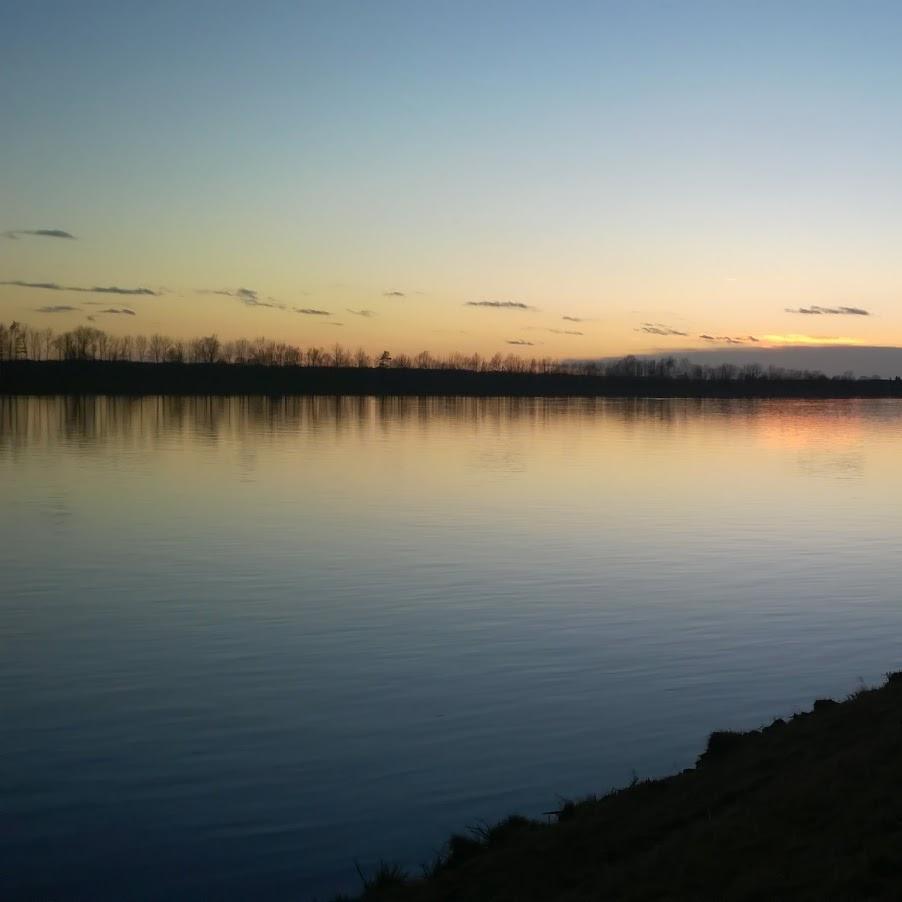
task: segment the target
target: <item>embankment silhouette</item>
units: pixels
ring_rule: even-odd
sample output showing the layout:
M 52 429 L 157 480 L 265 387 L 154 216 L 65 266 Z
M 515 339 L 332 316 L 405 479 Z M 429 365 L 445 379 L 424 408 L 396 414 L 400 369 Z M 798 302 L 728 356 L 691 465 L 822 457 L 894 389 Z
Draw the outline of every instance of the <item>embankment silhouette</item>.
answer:
M 362 875 L 365 882 L 361 899 L 391 902 L 523 902 L 679 899 L 899 899 L 902 874 L 902 676 L 896 672 L 880 689 L 863 689 L 842 702 L 816 700 L 813 710 L 747 733 L 716 732 L 695 767 L 665 779 L 638 782 L 601 798 L 563 804 L 548 824 L 516 817 L 468 835 L 454 836 L 423 874 L 411 876 L 390 863 Z

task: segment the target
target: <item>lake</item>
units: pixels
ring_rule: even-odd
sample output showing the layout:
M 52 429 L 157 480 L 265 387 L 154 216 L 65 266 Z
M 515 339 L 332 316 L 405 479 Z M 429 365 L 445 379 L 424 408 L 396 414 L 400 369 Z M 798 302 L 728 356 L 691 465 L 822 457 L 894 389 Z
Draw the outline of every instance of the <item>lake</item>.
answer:
M 347 398 L 5 398 L 0 400 L 0 898 L 17 899 L 324 899 L 359 887 L 354 861 L 365 871 L 384 858 L 415 868 L 432 858 L 450 832 L 517 812 L 539 817 L 575 797 L 691 766 L 712 729 L 756 727 L 827 696 L 840 697 L 902 665 L 902 474 L 902 402 Z

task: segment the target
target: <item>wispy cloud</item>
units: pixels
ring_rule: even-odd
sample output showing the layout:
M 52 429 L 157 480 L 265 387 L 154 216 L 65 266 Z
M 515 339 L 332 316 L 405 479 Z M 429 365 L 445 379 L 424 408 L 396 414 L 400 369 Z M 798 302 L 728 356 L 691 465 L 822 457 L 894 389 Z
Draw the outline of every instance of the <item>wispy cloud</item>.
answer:
M 760 339 L 752 335 L 738 337 L 736 336 L 715 336 L 708 334 L 700 334 L 698 337 L 703 340 L 711 342 L 716 342 L 730 344 L 743 344 L 747 342 L 758 343 Z
M 35 308 L 36 312 L 48 314 L 64 313 L 67 312 L 77 311 L 79 308 L 67 305 L 49 305 L 44 307 Z
M 545 331 L 555 334 L 564 335 L 578 336 L 582 336 L 585 334 L 583 332 L 574 330 L 562 330 L 553 328 L 549 328 Z
M 397 290 L 388 290 L 383 292 L 383 296 L 388 297 L 404 297 L 406 296 L 404 292 Z
M 125 288 L 117 286 L 95 286 L 91 287 L 73 286 L 67 286 L 52 282 L 27 282 L 19 280 L 0 281 L 0 285 L 6 285 L 32 289 L 88 293 L 125 295 L 134 296 L 160 296 L 161 293 L 147 288 Z
M 196 293 L 201 294 L 217 295 L 229 297 L 239 297 L 238 291 L 239 292 L 243 291 L 256 297 L 256 293 L 248 289 L 239 289 L 236 291 L 225 289 L 214 290 L 212 289 L 198 289 Z
M 258 305 L 260 302 L 258 291 L 242 287 L 234 291 L 234 295 L 243 302 L 250 305 Z
M 35 229 L 31 230 L 12 230 L 2 233 L 5 238 L 16 240 L 22 237 L 38 237 L 53 238 L 71 240 L 76 240 L 76 236 L 62 229 Z
M 302 315 L 323 316 L 332 315 L 330 311 L 312 308 L 293 308 L 294 312 Z
M 114 307 L 109 307 L 95 312 L 86 316 L 87 321 L 95 322 L 100 315 L 115 315 L 138 316 L 137 312 L 131 308 L 123 307 L 118 308 Z M 78 308 L 70 307 L 61 307 L 60 310 L 75 310 Z M 92 302 L 86 302 L 87 305 Z
M 26 282 L 19 280 L 0 281 L 0 284 L 26 288 L 37 289 L 61 291 L 68 290 L 64 287 L 56 283 L 44 282 Z
M 262 299 L 258 291 L 244 287 L 240 287 L 236 289 L 220 289 L 216 290 L 204 289 L 199 290 L 198 293 L 216 295 L 228 297 L 238 300 L 246 306 L 257 307 L 262 307 L 274 309 L 287 309 L 286 305 L 279 302 L 272 298 Z
M 69 288 L 68 290 L 82 291 L 87 292 L 105 294 L 129 295 L 140 296 L 159 296 L 161 293 L 145 288 L 124 288 L 116 286 L 100 287 L 95 286 L 90 288 Z
M 662 336 L 679 336 L 686 337 L 688 333 L 660 323 L 649 323 L 645 322 L 638 327 L 633 331 Z
M 503 301 L 488 300 L 484 301 L 470 301 L 465 303 L 465 306 L 500 309 L 534 310 L 535 308 L 522 302 L 514 301 Z
M 523 346 L 533 346 L 534 342 L 529 341 L 522 339 L 512 339 L 505 342 L 510 345 Z
M 347 312 L 356 316 L 367 318 L 371 318 L 377 315 L 375 311 L 367 309 L 355 310 L 347 307 Z
M 572 316 L 565 315 L 561 317 L 562 320 L 571 322 L 580 323 L 585 321 L 583 318 Z
M 807 307 L 791 308 L 785 308 L 785 312 L 796 314 L 815 315 L 836 315 L 859 316 L 867 316 L 871 315 L 869 311 L 863 308 L 847 306 L 831 307 L 825 307 L 816 305 L 812 305 Z

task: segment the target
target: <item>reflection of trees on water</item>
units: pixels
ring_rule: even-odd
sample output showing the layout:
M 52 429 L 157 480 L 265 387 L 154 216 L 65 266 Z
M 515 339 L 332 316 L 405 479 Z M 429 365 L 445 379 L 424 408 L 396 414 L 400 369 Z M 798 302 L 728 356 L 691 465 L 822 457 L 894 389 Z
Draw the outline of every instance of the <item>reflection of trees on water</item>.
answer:
M 608 425 L 622 429 L 648 431 L 711 427 L 750 430 L 750 437 L 766 443 L 781 436 L 830 436 L 841 430 L 860 432 L 863 423 L 899 417 L 902 405 L 890 401 L 842 401 L 828 402 L 694 399 L 648 399 L 536 398 L 299 396 L 276 398 L 253 396 L 229 397 L 212 396 L 100 397 L 0 397 L 0 447 L 15 448 L 67 445 L 88 448 L 97 444 L 115 444 L 123 450 L 148 450 L 164 442 L 170 446 L 178 441 L 214 445 L 222 440 L 249 442 L 261 437 L 270 440 L 300 435 L 344 440 L 413 429 L 422 434 L 451 427 L 471 430 L 475 439 L 480 432 L 557 427 L 602 430 Z

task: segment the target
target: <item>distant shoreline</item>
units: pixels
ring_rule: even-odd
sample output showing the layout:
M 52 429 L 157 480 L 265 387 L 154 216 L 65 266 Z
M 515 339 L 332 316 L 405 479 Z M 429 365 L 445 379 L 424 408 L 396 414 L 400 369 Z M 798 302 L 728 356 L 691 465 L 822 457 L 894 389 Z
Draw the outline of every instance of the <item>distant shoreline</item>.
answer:
M 479 372 L 468 370 L 395 368 L 275 366 L 215 363 L 142 363 L 126 361 L 0 361 L 0 395 L 289 395 L 532 397 L 594 397 L 858 399 L 902 398 L 902 379 L 858 379 L 819 377 L 788 378 L 764 376 L 726 379 L 649 376 L 592 375 L 567 373 Z

